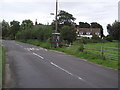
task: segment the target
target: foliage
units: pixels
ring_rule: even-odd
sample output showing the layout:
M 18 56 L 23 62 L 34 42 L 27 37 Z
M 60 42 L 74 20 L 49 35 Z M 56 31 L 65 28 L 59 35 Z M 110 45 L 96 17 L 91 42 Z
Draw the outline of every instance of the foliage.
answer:
M 114 40 L 120 40 L 120 36 L 119 38 L 120 32 L 120 22 L 116 21 L 111 25 L 109 23 L 107 26 L 107 30 L 110 36 L 111 35 L 112 36 Z
M 96 22 L 92 22 L 91 24 L 91 28 L 100 28 L 101 38 L 104 37 L 103 31 L 103 27 L 98 23 Z
M 59 12 L 57 21 L 58 27 L 58 32 L 60 32 L 62 27 L 65 25 L 70 26 L 75 26 L 75 22 L 74 24 L 75 19 L 72 14 L 69 13 L 63 10 L 59 10 L 61 11 Z M 53 20 L 53 22 L 51 24 L 54 30 L 55 30 L 55 26 L 56 20 Z
M 7 23 L 4 19 L 2 22 L 2 38 L 6 38 L 8 35 L 9 30 L 9 26 L 8 21 Z
M 113 38 L 113 36 L 111 35 L 107 35 L 105 38 L 105 40 L 112 42 Z
M 107 26 L 107 32 L 111 35 L 113 32 L 112 27 L 109 23 Z
M 92 39 L 98 40 L 102 39 L 98 37 L 100 36 L 94 35 L 93 34 Z
M 78 50 L 81 52 L 85 51 L 84 50 L 84 45 L 82 44 L 80 44 Z
M 38 26 L 34 26 L 33 29 L 29 30 L 23 30 L 18 32 L 16 36 L 16 37 L 18 40 L 22 40 L 35 39 L 42 41 L 45 41 L 49 39 L 50 38 L 53 31 L 50 26 L 43 26 L 45 27 Z
M 106 40 L 102 39 L 95 35 L 93 35 L 93 37 L 91 39 L 86 37 L 82 37 L 79 39 L 76 40 L 78 41 L 76 42 L 85 44 L 92 43 L 103 43 L 108 42 Z
M 26 30 L 28 30 L 32 28 L 33 24 L 33 22 L 29 19 L 27 20 L 23 20 L 21 25 L 21 29 L 24 30 L 28 29 Z
M 68 25 L 72 25 L 75 19 L 72 14 L 68 13 L 68 12 L 61 10 L 58 15 L 58 22 L 59 24 Z
M 83 28 L 90 28 L 90 24 L 86 22 L 85 23 L 83 22 L 79 22 L 79 23 L 78 27 Z
M 20 25 L 19 24 L 20 22 L 14 20 L 10 22 L 10 28 L 9 35 L 11 36 L 8 36 L 12 39 L 16 39 L 15 38 L 16 33 L 20 30 Z
M 83 43 L 84 44 L 88 43 L 88 39 L 89 40 L 87 37 L 83 37 L 79 39 L 79 43 Z
M 64 25 L 61 30 L 61 39 L 67 41 L 67 44 L 69 44 L 76 40 L 76 33 L 74 27 L 72 27 Z

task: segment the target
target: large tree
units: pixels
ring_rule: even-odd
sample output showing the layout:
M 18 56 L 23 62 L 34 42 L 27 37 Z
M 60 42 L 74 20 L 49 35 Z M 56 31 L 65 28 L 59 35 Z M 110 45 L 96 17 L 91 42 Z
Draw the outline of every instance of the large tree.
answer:
M 73 42 L 75 39 L 76 41 L 76 33 L 73 26 L 68 26 L 64 25 L 61 29 L 61 39 L 65 41 L 66 41 L 67 44 L 69 44 Z
M 10 37 L 11 39 L 15 39 L 16 32 L 17 33 L 20 29 L 20 24 L 19 26 L 20 22 L 18 21 L 13 20 L 13 21 L 10 22 L 10 32 L 9 30 Z
M 72 14 L 69 13 L 65 11 L 61 10 L 58 15 L 58 22 L 59 24 L 68 25 L 73 25 L 75 20 L 75 19 Z
M 60 10 L 59 14 L 57 16 L 58 29 L 58 33 L 59 31 L 60 33 L 62 26 L 66 25 L 71 26 L 75 26 L 75 22 L 74 24 L 75 19 L 72 14 L 69 13 L 63 10 Z M 52 24 L 51 24 L 53 28 L 54 30 L 55 28 L 55 24 L 56 20 L 53 20 Z
M 112 36 L 114 40 L 120 40 L 120 35 L 119 37 L 120 33 L 120 22 L 116 21 L 111 25 L 109 23 L 107 26 L 107 30 L 110 36 L 111 35 Z
M 101 26 L 100 24 L 96 22 L 92 22 L 91 24 L 91 28 L 100 28 L 101 38 L 104 37 L 103 30 L 102 24 Z
M 28 29 L 26 30 L 28 30 L 32 28 L 33 24 L 33 22 L 29 19 L 27 20 L 23 20 L 21 25 L 21 29 L 24 30 Z
M 79 25 L 77 25 L 81 28 L 90 28 L 90 24 L 86 22 L 85 23 L 83 22 L 79 22 Z
M 9 26 L 8 21 L 7 23 L 4 19 L 2 22 L 2 38 L 6 38 L 8 36 Z

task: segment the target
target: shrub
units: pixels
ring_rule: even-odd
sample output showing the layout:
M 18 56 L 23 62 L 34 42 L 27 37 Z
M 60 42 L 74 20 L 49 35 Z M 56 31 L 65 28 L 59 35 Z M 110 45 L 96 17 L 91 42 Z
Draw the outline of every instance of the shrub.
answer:
M 21 40 L 35 39 L 36 39 L 43 42 L 43 41 L 47 41 L 50 37 L 53 31 L 50 26 L 43 26 L 45 27 L 37 26 L 38 27 L 34 26 L 32 29 L 28 30 L 23 30 L 19 31 L 16 35 L 16 39 Z
M 107 35 L 105 38 L 105 40 L 112 42 L 113 38 L 113 36 L 111 35 Z
M 82 44 L 80 44 L 79 48 L 78 46 L 78 51 L 83 52 L 84 50 L 84 45 Z

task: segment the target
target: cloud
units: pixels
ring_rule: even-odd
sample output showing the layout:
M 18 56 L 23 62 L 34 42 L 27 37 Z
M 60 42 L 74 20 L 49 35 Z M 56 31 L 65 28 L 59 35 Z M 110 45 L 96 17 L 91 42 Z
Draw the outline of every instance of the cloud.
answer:
M 106 28 L 107 24 L 112 23 L 116 20 L 118 19 L 118 1 L 120 0 L 58 0 L 59 2 L 59 10 L 64 10 L 72 14 L 76 19 L 75 23 L 76 22 L 77 23 L 81 21 L 90 23 L 93 22 L 97 22 L 101 24 L 104 28 L 104 31 L 107 36 L 107 32 Z M 45 24 L 48 22 L 51 23 L 55 16 L 51 16 L 50 13 L 55 13 L 55 0 L 1 0 L 0 3 L 0 13 L 2 13 L 2 16 L 0 18 L 1 22 L 4 18 L 7 21 L 11 21 L 15 19 L 16 20 L 21 21 L 25 19 L 32 19 L 30 20 L 35 21 L 35 19 L 38 19 L 38 22 Z

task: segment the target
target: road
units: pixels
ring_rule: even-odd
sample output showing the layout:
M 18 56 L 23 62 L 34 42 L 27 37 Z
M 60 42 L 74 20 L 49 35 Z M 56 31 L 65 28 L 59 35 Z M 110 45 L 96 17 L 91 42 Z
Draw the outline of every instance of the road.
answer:
M 118 86 L 118 71 L 103 67 L 99 65 L 93 64 L 84 60 L 82 60 L 73 56 L 67 55 L 63 53 L 55 51 L 44 49 L 37 46 L 32 45 L 14 41 L 6 40 L 5 39 L 4 44 L 6 50 L 8 62 L 10 64 L 10 68 L 12 73 L 12 76 L 14 80 L 15 86 L 13 87 L 22 88 L 117 88 Z

